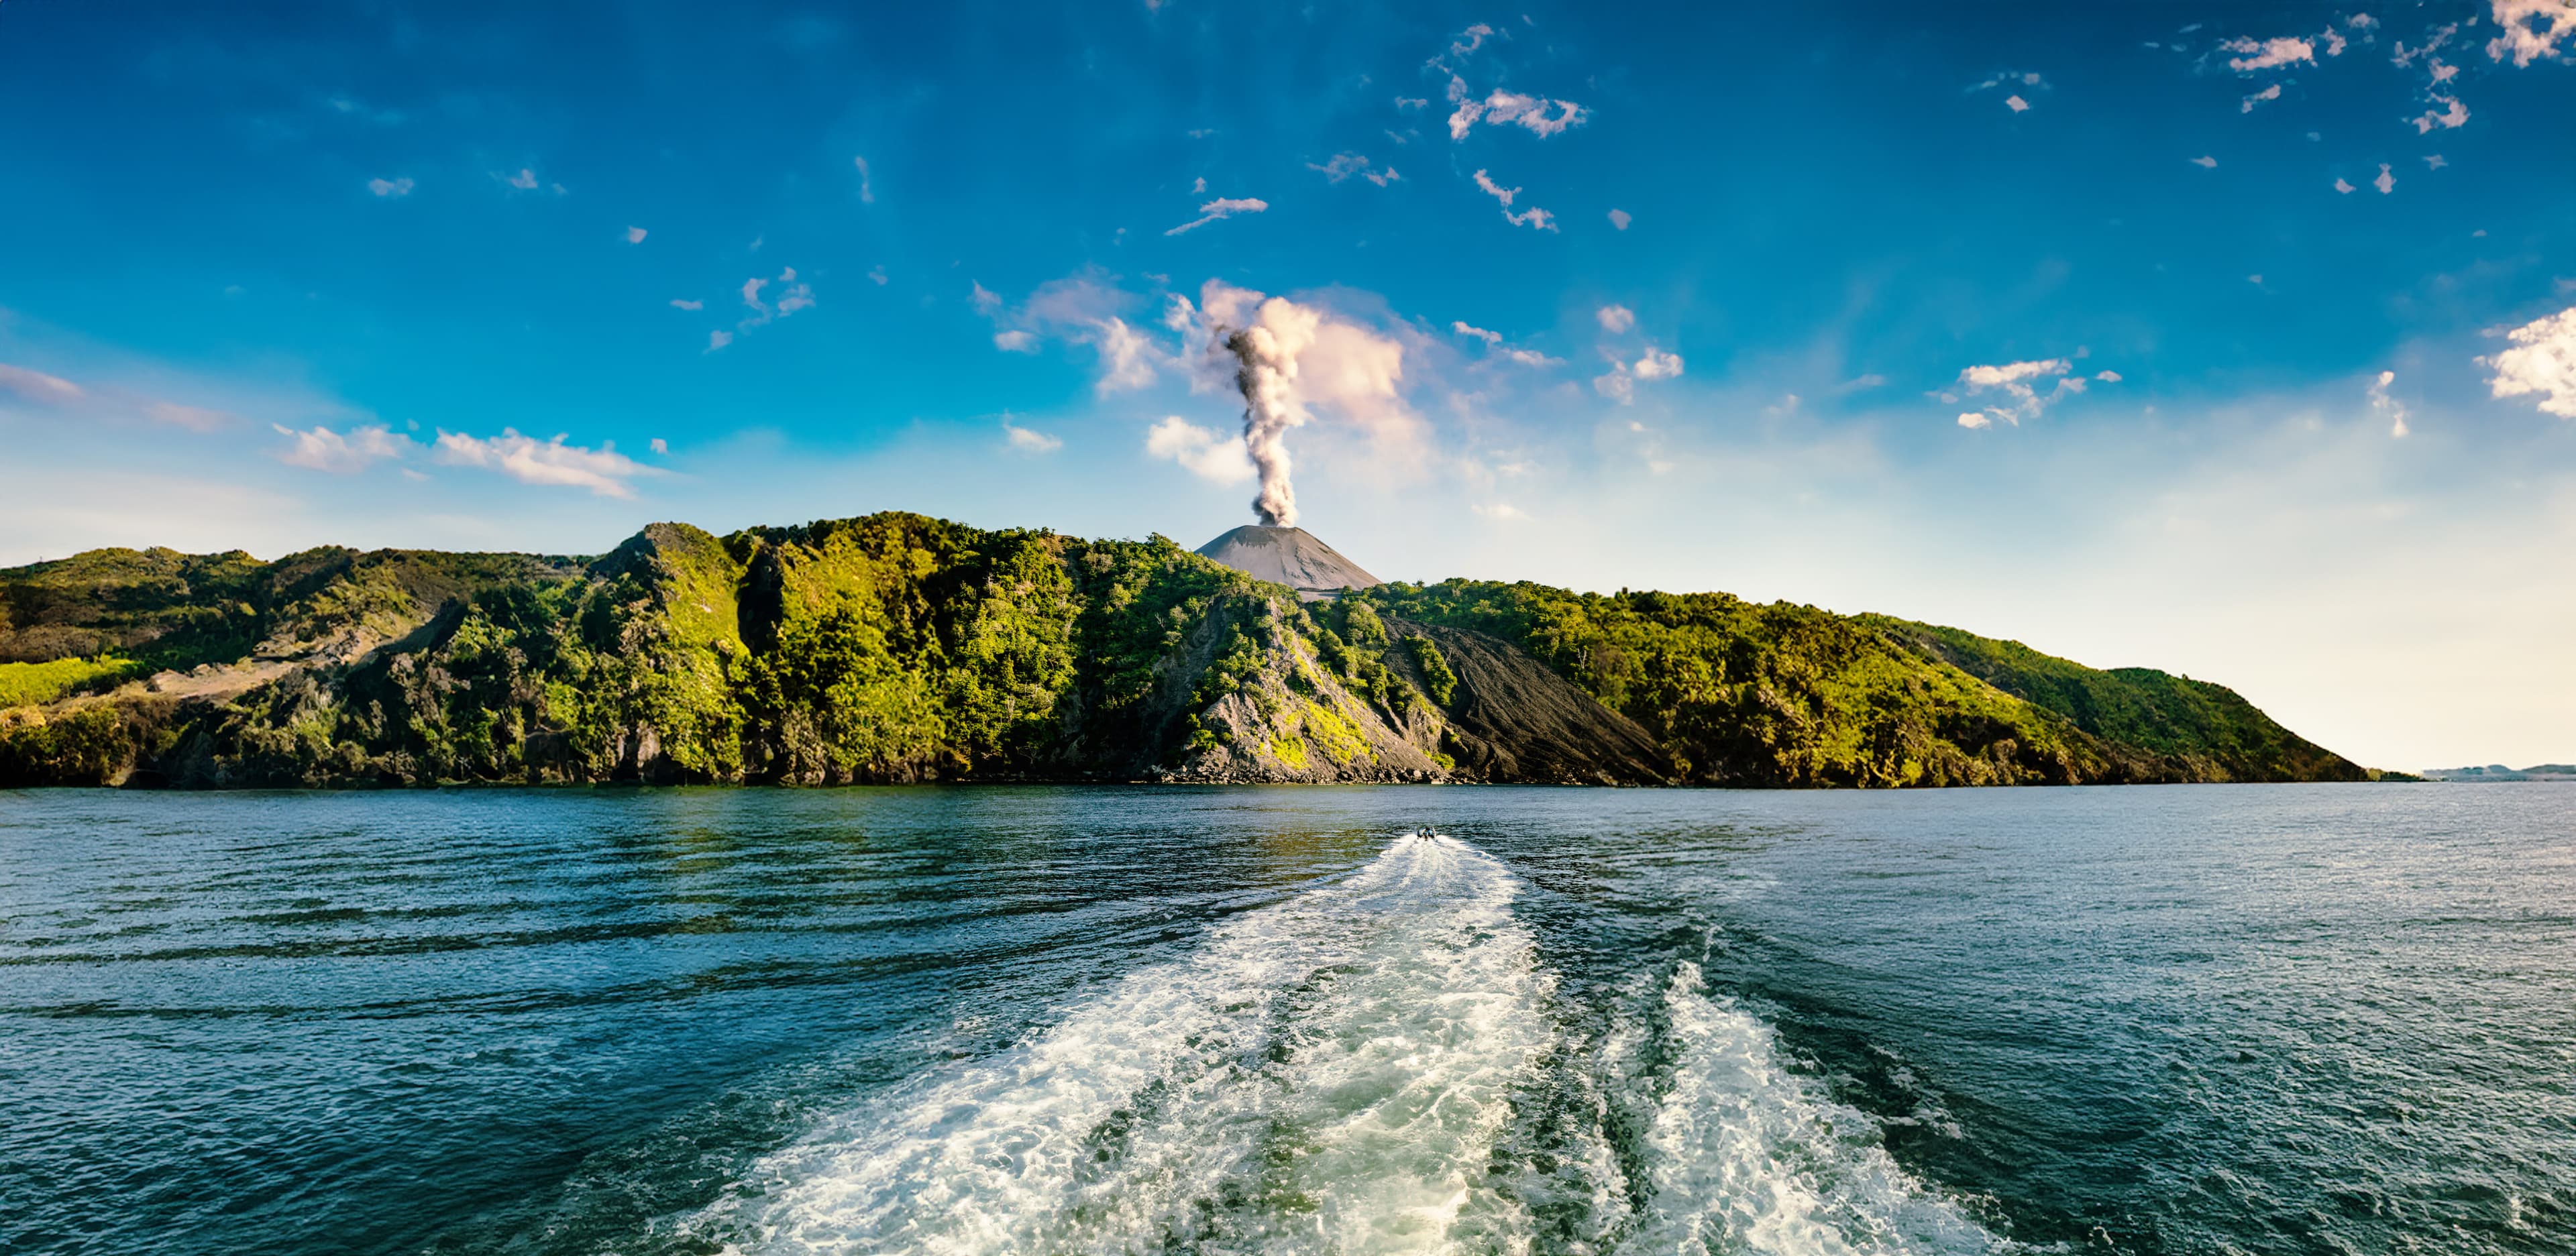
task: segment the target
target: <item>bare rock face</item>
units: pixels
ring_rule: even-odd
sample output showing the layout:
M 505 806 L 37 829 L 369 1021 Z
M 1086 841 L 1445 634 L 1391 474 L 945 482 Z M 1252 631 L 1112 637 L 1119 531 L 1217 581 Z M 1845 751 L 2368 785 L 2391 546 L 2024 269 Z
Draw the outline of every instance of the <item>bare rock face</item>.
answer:
M 1198 549 L 1198 554 L 1262 580 L 1291 587 L 1306 601 L 1328 600 L 1341 590 L 1367 588 L 1383 583 L 1345 556 L 1301 528 L 1247 525 L 1229 531 Z

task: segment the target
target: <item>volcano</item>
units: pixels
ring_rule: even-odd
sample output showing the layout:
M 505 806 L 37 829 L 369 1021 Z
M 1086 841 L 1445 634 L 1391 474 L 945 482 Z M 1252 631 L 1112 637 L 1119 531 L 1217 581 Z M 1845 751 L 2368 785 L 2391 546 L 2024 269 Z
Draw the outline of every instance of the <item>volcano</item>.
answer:
M 1228 531 L 1196 550 L 1201 555 L 1262 580 L 1292 587 L 1306 601 L 1329 600 L 1344 588 L 1367 588 L 1383 582 L 1303 528 L 1252 524 Z

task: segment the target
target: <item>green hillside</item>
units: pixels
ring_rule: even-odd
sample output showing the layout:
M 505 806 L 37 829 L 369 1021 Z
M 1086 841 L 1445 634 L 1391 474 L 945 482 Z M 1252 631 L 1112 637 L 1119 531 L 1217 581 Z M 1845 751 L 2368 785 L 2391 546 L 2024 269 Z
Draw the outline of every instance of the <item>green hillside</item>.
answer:
M 1168 541 L 1096 541 L 890 513 L 715 536 L 682 524 L 656 524 L 599 559 L 320 548 L 264 564 L 245 555 L 107 550 L 0 572 L 0 784 L 349 785 L 622 780 L 816 784 L 924 780 L 1532 780 L 1816 787 L 2360 778 L 2361 770 L 2283 730 L 2225 688 L 2142 670 L 2103 672 L 1950 629 L 1707 594 L 1581 595 L 1530 584 L 1387 585 L 1314 606 Z

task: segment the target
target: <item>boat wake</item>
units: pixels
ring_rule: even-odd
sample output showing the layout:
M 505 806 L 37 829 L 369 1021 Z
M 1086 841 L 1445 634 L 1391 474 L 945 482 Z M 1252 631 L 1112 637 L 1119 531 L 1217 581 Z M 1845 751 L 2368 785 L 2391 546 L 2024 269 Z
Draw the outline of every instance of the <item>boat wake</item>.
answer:
M 690 1237 L 741 1253 L 1665 1253 L 1986 1252 L 2010 1246 L 1910 1178 L 1884 1153 L 1876 1125 L 1785 1066 L 1769 1026 L 1705 986 L 1687 961 L 1632 980 L 1607 1013 L 1565 1006 L 1531 932 L 1512 912 L 1523 885 L 1500 861 L 1446 836 L 1406 835 L 1350 879 L 1231 920 L 1187 958 L 1129 973 L 1043 1034 L 997 1057 L 921 1077 L 759 1162 L 723 1201 L 681 1224 Z

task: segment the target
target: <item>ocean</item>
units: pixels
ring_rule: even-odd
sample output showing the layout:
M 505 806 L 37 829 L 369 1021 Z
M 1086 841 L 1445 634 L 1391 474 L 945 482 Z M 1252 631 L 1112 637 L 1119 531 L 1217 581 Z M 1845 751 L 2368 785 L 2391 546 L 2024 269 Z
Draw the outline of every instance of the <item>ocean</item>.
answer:
M 2576 1253 L 2576 787 L 2389 784 L 1795 793 L 1456 787 L 1060 788 L 0 794 L 0 1251 L 15 1253 L 1972 1253 Z

